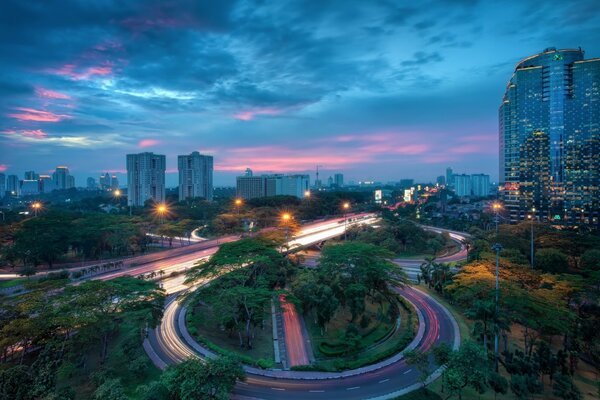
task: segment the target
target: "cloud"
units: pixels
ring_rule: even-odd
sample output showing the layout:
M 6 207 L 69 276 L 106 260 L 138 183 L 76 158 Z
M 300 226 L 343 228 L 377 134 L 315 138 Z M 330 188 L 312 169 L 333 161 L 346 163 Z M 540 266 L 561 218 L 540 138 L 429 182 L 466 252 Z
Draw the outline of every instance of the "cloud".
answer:
M 72 98 L 68 95 L 55 91 L 43 88 L 44 87 L 36 87 L 36 93 L 39 97 L 53 99 L 68 100 Z
M 159 140 L 151 139 L 144 139 L 140 141 L 139 140 L 138 147 L 142 148 L 146 148 L 155 146 L 161 143 Z
M 74 64 L 66 64 L 59 68 L 49 68 L 45 70 L 47 73 L 62 76 L 67 77 L 73 80 L 85 80 L 90 79 L 95 76 L 107 76 L 112 74 L 113 72 L 112 66 L 99 66 L 83 67 L 78 67 Z
M 2 132 L 3 134 L 8 135 L 19 135 L 21 136 L 34 138 L 41 139 L 48 137 L 47 133 L 40 129 L 35 129 L 37 130 L 6 130 Z
M 21 112 L 15 113 L 7 114 L 8 117 L 23 121 L 48 122 L 58 122 L 67 119 L 72 118 L 71 116 L 62 114 L 56 114 L 48 111 L 38 110 L 31 108 L 17 107 L 14 109 Z
M 7 171 L 9 166 L 5 164 L 0 164 L 0 172 L 4 172 Z

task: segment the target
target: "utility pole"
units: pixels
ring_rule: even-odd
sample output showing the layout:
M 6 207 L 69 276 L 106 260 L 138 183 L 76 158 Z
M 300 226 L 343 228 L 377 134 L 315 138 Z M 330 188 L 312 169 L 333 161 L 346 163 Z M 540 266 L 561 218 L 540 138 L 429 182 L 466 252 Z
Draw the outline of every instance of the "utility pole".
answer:
M 496 253 L 496 259 L 495 282 L 495 319 L 496 325 L 494 328 L 495 333 L 494 342 L 495 366 L 496 372 L 498 371 L 498 367 L 499 355 L 498 357 L 499 349 L 499 337 L 497 325 L 498 325 L 499 309 L 499 297 L 500 293 L 499 284 L 499 254 L 502 249 L 502 245 L 500 243 L 496 243 L 491 247 Z

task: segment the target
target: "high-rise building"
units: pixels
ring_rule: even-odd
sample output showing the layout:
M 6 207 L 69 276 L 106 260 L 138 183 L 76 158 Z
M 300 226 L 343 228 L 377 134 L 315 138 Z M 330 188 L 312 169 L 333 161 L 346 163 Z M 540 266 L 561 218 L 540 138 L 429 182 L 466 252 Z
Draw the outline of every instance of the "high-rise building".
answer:
M 107 171 L 106 173 L 100 176 L 99 179 L 99 185 L 101 190 L 108 190 L 112 188 L 111 183 L 111 177 L 109 173 Z
M 179 200 L 181 201 L 190 198 L 200 197 L 210 201 L 213 199 L 213 156 L 203 155 L 195 151 L 188 155 L 178 155 L 179 184 Z
M 152 199 L 156 202 L 164 202 L 165 198 L 165 181 L 166 159 L 165 155 L 160 155 L 149 152 L 135 154 L 129 154 L 126 156 L 127 172 L 127 187 L 128 193 L 127 198 L 129 206 L 143 206 L 148 199 Z
M 112 190 L 115 190 L 119 188 L 119 181 L 116 175 L 112 175 L 111 177 L 111 181 L 110 186 Z
M 97 188 L 97 184 L 95 178 L 92 177 L 88 177 L 86 181 L 86 182 L 87 189 L 95 189 Z
M 449 187 L 453 187 L 454 185 L 454 176 L 453 171 L 451 167 L 447 167 L 446 170 L 446 185 Z
M 472 187 L 471 176 L 466 174 L 453 174 L 454 188 L 455 194 L 460 197 L 466 197 L 471 196 L 472 192 Z
M 437 177 L 436 182 L 438 185 L 442 186 L 446 185 L 446 180 L 445 176 L 441 175 Z
M 8 175 L 6 183 L 6 191 L 12 196 L 19 196 L 20 194 L 20 184 L 19 179 L 17 175 Z
M 489 196 L 490 192 L 490 179 L 489 175 L 483 174 L 471 174 L 471 183 L 472 195 L 476 197 L 485 197 Z
M 64 166 L 58 166 L 55 171 L 52 175 L 52 179 L 54 183 L 56 189 L 59 190 L 69 189 L 75 186 L 74 184 L 74 180 L 70 174 L 68 168 Z
M 236 186 L 237 196 L 244 199 L 249 199 L 262 197 L 266 196 L 266 181 L 265 177 L 261 176 L 255 176 L 247 174 L 243 176 L 238 176 L 236 179 Z
M 26 171 L 24 175 L 24 179 L 27 180 L 38 180 L 39 178 L 39 174 L 35 173 L 35 171 Z
M 28 180 L 26 179 L 21 182 L 20 194 L 24 196 L 33 195 L 37 195 L 40 193 L 39 188 L 39 184 L 38 180 Z
M 4 173 L 0 173 L 0 198 L 2 198 L 5 196 L 6 192 L 6 176 Z
M 512 222 L 527 219 L 533 209 L 540 220 L 571 225 L 588 224 L 599 226 L 600 211 L 600 58 L 584 60 L 584 52 L 580 49 L 561 49 L 549 48 L 540 53 L 524 59 L 518 63 L 508 84 L 499 110 L 500 162 L 500 174 L 501 194 Z
M 56 186 L 50 175 L 39 175 L 38 183 L 39 185 L 39 192 L 42 193 L 49 193 L 56 189 Z
M 310 180 L 309 175 L 300 174 L 296 175 L 289 175 L 275 174 L 273 175 L 251 176 L 241 176 L 237 177 L 237 195 L 242 198 L 247 199 L 270 196 L 284 195 L 302 198 L 305 196 L 305 192 L 309 190 L 310 184 Z
M 340 188 L 344 186 L 344 175 L 341 173 L 336 173 L 334 176 L 334 183 L 336 187 Z

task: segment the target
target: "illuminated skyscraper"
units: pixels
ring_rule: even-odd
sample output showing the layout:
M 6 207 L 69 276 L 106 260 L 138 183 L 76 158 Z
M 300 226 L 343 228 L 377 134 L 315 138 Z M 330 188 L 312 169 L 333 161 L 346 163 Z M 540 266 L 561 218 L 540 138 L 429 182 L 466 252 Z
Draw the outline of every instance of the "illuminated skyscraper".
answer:
M 179 200 L 181 201 L 190 198 L 200 197 L 210 201 L 213 199 L 213 156 L 203 155 L 196 151 L 188 155 L 178 155 L 179 184 Z
M 600 209 L 599 189 L 600 179 L 600 58 L 585 60 L 583 50 L 550 48 L 519 62 L 507 86 L 502 104 L 499 109 L 500 157 L 500 182 L 502 186 L 501 192 L 512 222 L 526 219 L 533 209 L 540 220 L 571 225 L 588 224 L 598 226 Z
M 165 155 L 159 155 L 149 152 L 135 154 L 129 154 L 126 156 L 127 164 L 127 171 L 128 195 L 127 197 L 128 205 L 137 206 L 143 206 L 146 200 L 151 199 L 157 202 L 164 202 L 165 198 L 165 179 L 166 159 Z
M 63 166 L 57 166 L 55 171 L 52 175 L 52 179 L 54 183 L 55 189 L 60 190 L 69 189 L 75 186 L 74 181 L 74 177 L 71 176 L 67 167 Z M 39 174 L 38 176 L 35 180 L 39 179 Z

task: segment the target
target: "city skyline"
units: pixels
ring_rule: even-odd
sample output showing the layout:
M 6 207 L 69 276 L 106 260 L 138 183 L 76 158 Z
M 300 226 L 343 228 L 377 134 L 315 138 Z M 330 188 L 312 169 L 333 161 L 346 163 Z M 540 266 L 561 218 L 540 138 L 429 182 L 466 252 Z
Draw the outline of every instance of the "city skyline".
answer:
M 323 4 L 316 8 L 308 4 L 253 5 L 250 1 L 200 5 L 184 2 L 162 6 L 155 2 L 99 7 L 71 4 L 67 13 L 54 13 L 52 1 L 35 8 L 20 2 L 2 2 L 0 48 L 11 57 L 2 61 L 0 133 L 0 170 L 20 176 L 29 169 L 48 174 L 58 163 L 67 165 L 81 187 L 87 178 L 107 171 L 125 181 L 123 154 L 151 151 L 167 155 L 167 186 L 177 185 L 177 156 L 195 150 L 215 157 L 215 186 L 232 185 L 247 166 L 259 173 L 312 173 L 317 165 L 323 165 L 324 176 L 343 170 L 347 180 L 378 180 L 385 182 L 410 177 L 419 181 L 435 179 L 448 166 L 465 173 L 485 173 L 498 181 L 498 140 L 497 111 L 507 79 L 518 60 L 552 46 L 559 48 L 582 47 L 588 59 L 600 55 L 597 4 L 590 1 L 541 6 L 535 2 L 512 2 L 495 5 L 489 2 L 431 3 L 429 7 L 401 8 L 386 2 L 372 2 L 351 8 Z M 510 21 L 527 18 L 527 36 Z

